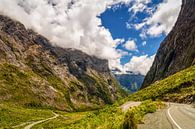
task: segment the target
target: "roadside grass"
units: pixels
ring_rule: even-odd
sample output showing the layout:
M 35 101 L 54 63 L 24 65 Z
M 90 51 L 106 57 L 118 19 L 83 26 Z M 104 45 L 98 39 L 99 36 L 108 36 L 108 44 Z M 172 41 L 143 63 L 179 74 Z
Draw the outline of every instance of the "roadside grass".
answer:
M 18 107 L 19 106 L 15 107 L 14 105 L 6 104 L 0 104 L 0 129 L 2 128 L 4 129 L 8 128 L 7 129 L 13 128 L 11 127 L 27 122 L 37 121 L 39 120 L 48 118 L 53 116 L 52 112 L 51 110 L 43 109 L 39 109 L 31 108 L 33 109 L 28 108 Z

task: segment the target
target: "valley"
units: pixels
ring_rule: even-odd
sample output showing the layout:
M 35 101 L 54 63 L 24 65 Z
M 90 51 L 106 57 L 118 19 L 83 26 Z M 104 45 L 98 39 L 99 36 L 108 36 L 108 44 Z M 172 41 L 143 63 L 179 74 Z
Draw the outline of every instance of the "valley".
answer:
M 84 5 L 80 0 L 68 2 L 64 5 L 58 1 L 47 0 L 42 3 L 46 10 L 43 14 L 50 14 L 47 18 L 35 27 L 36 20 L 38 21 L 43 17 L 33 15 L 36 19 L 31 25 L 27 26 L 28 21 L 25 22 L 23 17 L 17 18 L 13 16 L 19 14 L 6 15 L 6 9 L 0 11 L 0 129 L 194 129 L 195 127 L 195 20 L 195 0 L 182 0 L 181 10 L 176 22 L 171 31 L 167 33 L 156 54 L 153 55 L 142 52 L 142 47 L 148 45 L 146 41 L 136 46 L 137 40 L 132 38 L 122 39 L 107 38 L 112 35 L 108 32 L 109 28 L 105 28 L 99 23 L 104 22 L 98 20 L 100 14 L 96 15 L 89 11 L 92 8 L 86 8 L 89 1 L 84 1 Z M 34 13 L 31 8 L 37 11 L 38 6 L 37 3 L 28 3 L 24 0 L 9 5 L 16 5 L 19 12 L 23 10 L 30 16 Z M 150 15 L 158 11 L 170 1 L 164 1 L 155 6 L 150 4 L 155 4 L 141 1 L 144 11 L 152 11 Z M 138 31 L 140 26 L 144 29 L 155 21 L 145 18 L 144 23 L 137 23 L 132 26 L 124 23 L 128 31 L 134 27 Z M 124 8 L 128 7 L 125 2 L 116 5 L 115 1 L 111 1 L 113 7 L 120 8 Z M 95 15 L 96 20 L 86 20 L 82 13 L 90 13 L 85 16 Z M 64 10 L 57 9 L 62 6 L 68 6 L 62 19 L 58 17 Z M 44 30 L 48 19 L 49 21 L 48 25 L 55 26 L 54 30 L 48 29 Z M 167 19 L 162 16 L 160 19 L 164 22 L 169 22 L 173 20 L 173 16 Z M 122 69 L 114 73 L 112 68 L 117 66 Z M 75 17 L 69 16 L 72 12 L 76 7 Z M 2 4 L 8 1 L 0 0 L 0 6 L 3 7 Z M 141 36 L 143 41 L 145 35 L 150 37 L 149 33 L 147 33 Z M 110 8 L 109 3 L 104 3 L 106 8 Z M 49 8 L 55 9 L 54 13 L 47 10 Z M 93 28 L 91 22 L 99 25 Z M 114 57 L 103 58 L 109 55 L 114 55 Z M 39 31 L 45 34 L 45 37 L 38 33 Z M 102 11 L 101 6 L 98 6 L 98 11 Z M 129 63 L 120 62 L 128 59 Z M 160 26 L 159 21 L 154 27 Z M 112 8 L 107 11 L 117 11 Z M 80 15 L 80 8 L 84 9 Z M 159 28 L 156 29 L 153 33 L 159 31 Z M 145 10 L 146 4 L 149 10 Z M 148 6 L 154 6 L 154 10 Z M 41 7 L 38 11 L 43 12 Z M 124 51 L 118 50 L 123 47 Z M 172 15 L 178 10 L 175 9 Z M 166 15 L 171 15 L 169 13 L 165 12 Z M 61 26 L 66 26 L 63 30 Z M 72 45 L 77 47 L 67 47 Z M 20 22 L 22 18 L 24 23 Z M 66 25 L 71 22 L 70 26 Z M 25 5 L 29 7 L 25 9 Z M 132 11 L 128 8 L 128 12 Z M 80 29 L 84 26 L 84 30 Z M 66 27 L 70 27 L 68 31 Z M 117 26 L 114 30 L 118 30 Z M 59 44 L 55 42 L 59 40 Z M 58 45 L 63 42 L 64 44 Z
M 176 113 L 178 108 L 180 113 L 186 117 L 180 117 L 179 121 L 183 121 L 185 119 L 193 120 L 195 118 L 184 114 L 193 113 L 195 109 L 189 105 L 166 103 L 163 104 L 160 100 L 165 101 L 170 101 L 174 102 L 177 100 L 178 103 L 192 103 L 195 101 L 190 97 L 194 96 L 195 86 L 194 77 L 195 79 L 195 66 L 192 67 L 177 73 L 145 89 L 131 95 L 128 98 L 122 99 L 112 105 L 108 105 L 102 109 L 92 111 L 78 112 L 73 113 L 50 109 L 30 108 L 14 107 L 13 105 L 9 105 L 10 109 L 7 104 L 3 105 L 1 103 L 1 127 L 10 127 L 23 128 L 28 125 L 31 125 L 32 122 L 40 121 L 43 120 L 43 123 L 35 124 L 31 129 L 48 128 L 59 128 L 76 129 L 83 128 L 87 129 L 96 128 L 104 129 L 109 128 L 128 128 L 125 126 L 132 126 L 135 128 L 141 129 L 144 126 L 150 126 L 150 123 L 154 121 L 158 123 L 153 123 L 154 126 L 164 127 L 164 122 L 167 123 L 167 128 L 175 126 L 173 122 L 169 124 L 171 117 L 167 115 L 169 109 L 173 120 L 178 120 L 179 113 L 174 114 Z M 127 102 L 126 107 L 124 112 L 120 106 Z M 51 120 L 46 120 L 49 118 L 53 118 L 54 116 L 53 112 L 59 115 L 59 116 Z M 175 94 L 171 94 L 171 92 L 176 89 L 178 90 Z M 142 101 L 142 103 L 135 103 L 132 101 Z M 183 127 L 182 124 L 183 129 L 187 129 L 188 125 Z M 19 125 L 22 124 L 22 126 L 18 127 L 15 125 Z M 189 83 L 189 81 L 191 85 L 183 85 Z M 155 99 L 156 97 L 156 101 L 150 101 Z M 189 125 L 193 127 L 193 123 Z M 23 123 L 28 123 L 24 126 Z M 158 86 L 160 88 L 154 88 Z M 160 93 L 159 95 L 154 93 Z M 183 114 L 183 109 L 185 112 Z M 150 114 L 154 112 L 157 113 Z M 164 117 L 159 117 L 161 115 Z M 153 117 L 156 119 L 151 119 Z M 144 125 L 142 125 L 144 121 Z

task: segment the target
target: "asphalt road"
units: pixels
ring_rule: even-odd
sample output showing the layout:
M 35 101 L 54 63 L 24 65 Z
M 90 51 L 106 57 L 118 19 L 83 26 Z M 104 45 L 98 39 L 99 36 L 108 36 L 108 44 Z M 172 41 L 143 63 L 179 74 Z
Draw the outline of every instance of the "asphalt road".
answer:
M 125 103 L 119 108 L 121 108 L 123 112 L 125 112 L 130 108 L 136 106 L 138 106 L 142 103 L 140 102 L 129 101 Z
M 194 108 L 190 105 L 182 104 L 170 103 L 168 107 L 166 109 L 158 110 L 157 112 L 150 114 L 146 115 L 144 119 L 144 124 L 142 124 L 138 125 L 138 129 L 195 129 L 195 108 Z

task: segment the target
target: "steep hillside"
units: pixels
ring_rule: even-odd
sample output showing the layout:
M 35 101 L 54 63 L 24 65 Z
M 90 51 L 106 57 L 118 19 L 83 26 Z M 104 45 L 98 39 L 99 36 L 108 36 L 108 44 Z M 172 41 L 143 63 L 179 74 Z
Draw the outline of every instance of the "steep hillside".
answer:
M 143 82 L 144 78 L 144 76 L 140 74 L 127 73 L 125 74 L 114 74 L 116 78 L 122 86 L 128 90 L 130 92 L 135 92 L 140 89 L 141 86 Z
M 195 103 L 195 65 L 188 68 L 168 77 L 167 78 L 160 81 L 158 81 L 148 87 L 137 92 L 129 96 L 127 100 L 141 101 L 149 99 L 156 100 L 168 101 L 172 102 L 185 103 Z
M 67 111 L 76 110 L 83 110 L 102 107 L 103 105 L 112 103 L 119 98 L 125 95 L 118 85 L 117 82 L 110 73 L 107 60 L 98 59 L 98 58 L 90 56 L 78 50 L 66 49 L 51 46 L 47 39 L 31 30 L 27 30 L 22 24 L 7 17 L 0 15 L 0 103 L 12 103 L 29 107 L 49 107 Z
M 163 79 L 179 71 L 189 67 L 194 64 L 195 64 L 195 12 L 195 0 L 183 0 L 182 3 L 182 8 L 176 23 L 172 30 L 168 35 L 164 41 L 162 43 L 157 53 L 153 64 L 150 70 L 147 74 L 143 83 L 142 88 L 144 88 L 155 82 L 155 81 Z

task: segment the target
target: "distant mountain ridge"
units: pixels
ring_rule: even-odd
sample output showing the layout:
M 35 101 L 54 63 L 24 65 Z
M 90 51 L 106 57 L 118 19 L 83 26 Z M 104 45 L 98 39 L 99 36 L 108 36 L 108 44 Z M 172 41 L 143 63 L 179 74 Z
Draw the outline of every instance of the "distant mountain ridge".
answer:
M 113 69 L 112 72 L 113 74 L 116 78 L 122 87 L 130 93 L 131 93 L 135 92 L 139 90 L 143 82 L 145 76 L 140 74 L 141 73 L 135 73 L 132 71 L 127 71 L 123 72 L 118 69 Z
M 130 92 L 130 93 L 135 92 L 139 90 L 143 82 L 145 76 L 140 74 L 135 74 L 131 72 L 128 72 L 124 74 L 114 74 L 116 78 L 119 82 L 121 85 L 122 86 Z
M 155 81 L 163 79 L 175 73 L 191 66 L 195 63 L 195 12 L 195 0 L 183 0 L 181 10 L 179 16 L 175 25 L 172 30 L 161 44 L 160 48 L 159 48 L 152 66 L 146 76 L 143 83 L 142 88 L 144 88 L 155 82 Z
M 0 103 L 6 102 L 9 103 L 13 103 L 26 106 L 47 107 L 70 111 L 75 110 L 85 110 L 97 108 L 104 106 L 106 104 L 110 104 L 121 97 L 125 96 L 125 92 L 120 88 L 118 83 L 110 73 L 108 66 L 108 61 L 96 58 L 88 55 L 78 50 L 60 48 L 51 46 L 49 41 L 47 39 L 31 30 L 27 30 L 22 24 L 7 17 L 0 14 Z

